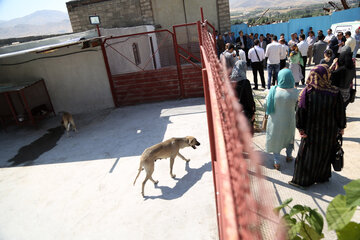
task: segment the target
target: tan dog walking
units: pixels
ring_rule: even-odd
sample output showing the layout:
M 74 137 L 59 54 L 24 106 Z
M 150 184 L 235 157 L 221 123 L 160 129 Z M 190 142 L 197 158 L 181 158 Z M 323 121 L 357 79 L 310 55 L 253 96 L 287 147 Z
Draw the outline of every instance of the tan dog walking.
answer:
M 70 113 L 66 112 L 60 112 L 64 115 L 62 115 L 62 119 L 61 123 L 62 123 L 67 132 L 67 136 L 69 136 L 69 132 L 71 127 L 72 127 L 73 131 L 77 132 L 76 126 L 72 115 Z
M 200 144 L 193 136 L 188 136 L 183 138 L 172 138 L 165 141 L 152 146 L 146 149 L 142 154 L 140 158 L 140 164 L 138 173 L 134 181 L 134 185 L 143 168 L 144 168 L 146 172 L 146 176 L 142 184 L 142 191 L 141 193 L 144 198 L 144 187 L 146 183 L 149 179 L 155 184 L 159 183 L 153 179 L 152 175 L 154 171 L 154 164 L 156 160 L 161 159 L 170 158 L 170 174 L 173 179 L 177 176 L 173 172 L 173 168 L 174 160 L 177 155 L 185 161 L 187 162 L 191 161 L 179 153 L 179 150 L 186 147 L 191 147 L 196 150 L 196 146 L 199 146 Z

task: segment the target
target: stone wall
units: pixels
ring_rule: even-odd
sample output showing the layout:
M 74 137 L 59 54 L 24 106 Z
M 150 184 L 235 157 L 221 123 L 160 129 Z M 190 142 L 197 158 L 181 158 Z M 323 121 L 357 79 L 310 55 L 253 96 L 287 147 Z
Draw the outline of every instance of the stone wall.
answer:
M 143 23 L 146 24 L 154 24 L 154 21 L 153 12 L 151 0 L 140 0 L 141 11 Z
M 205 16 L 220 32 L 230 31 L 230 23 L 229 0 L 173 0 L 169 1 L 157 0 L 74 0 L 66 3 L 73 30 L 75 32 L 85 31 L 90 29 L 94 29 L 94 26 L 90 25 L 88 16 L 96 14 L 100 16 L 101 24 L 101 28 L 107 28 L 128 27 L 142 25 L 155 25 L 159 27 L 171 30 L 172 25 L 178 24 L 182 24 L 186 22 L 194 22 L 200 19 L 200 7 L 203 7 Z
M 86 31 L 95 27 L 89 24 L 89 15 L 100 15 L 101 27 L 106 28 L 110 28 L 129 27 L 143 25 L 152 25 L 153 23 L 152 12 L 150 0 L 79 0 L 66 3 L 69 15 L 73 30 L 75 32 Z

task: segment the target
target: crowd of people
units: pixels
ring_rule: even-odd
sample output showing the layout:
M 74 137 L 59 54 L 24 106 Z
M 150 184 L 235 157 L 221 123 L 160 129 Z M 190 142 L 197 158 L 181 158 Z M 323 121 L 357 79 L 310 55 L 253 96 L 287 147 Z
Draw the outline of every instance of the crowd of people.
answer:
M 299 34 L 295 33 L 291 34 L 289 42 L 285 41 L 285 34 L 280 34 L 280 39 L 275 35 L 267 33 L 266 35 L 254 33 L 245 34 L 240 30 L 239 37 L 235 38 L 234 32 L 227 32 L 223 34 L 216 33 L 218 57 L 229 52 L 230 45 L 234 46 L 232 51 L 234 59 L 232 60 L 228 58 L 227 62 L 233 67 L 234 63 L 239 59 L 246 60 L 247 66 L 252 68 L 254 83 L 254 89 L 258 90 L 258 73 L 261 80 L 262 88 L 270 89 L 271 85 L 275 85 L 279 71 L 288 65 L 293 74 L 296 86 L 300 84 L 305 85 L 305 70 L 306 66 L 322 64 L 325 63 L 330 67 L 334 59 L 338 58 L 341 51 L 345 46 L 349 46 L 352 53 L 352 57 L 356 59 L 356 54 L 360 46 L 360 30 L 356 29 L 356 34 L 353 38 L 350 31 L 337 33 L 336 36 L 332 33 L 332 29 L 327 29 L 327 35 L 325 36 L 322 30 L 317 31 L 317 37 L 310 26 L 306 36 L 302 28 Z M 267 82 L 265 82 L 264 69 L 268 70 Z
M 300 188 L 328 181 L 331 176 L 331 162 L 334 157 L 337 138 L 343 134 L 346 126 L 346 106 L 354 100 L 353 81 L 356 75 L 355 58 L 360 42 L 360 29 L 356 29 L 356 37 L 352 37 L 350 32 L 333 34 L 329 28 L 325 37 L 320 29 L 316 36 L 310 27 L 306 37 L 302 29 L 299 35 L 293 32 L 288 43 L 285 39 L 285 35 L 281 33 L 279 41 L 276 35 L 266 34 L 267 36 L 255 34 L 244 35 L 242 31 L 239 32 L 239 37 L 235 39 L 233 32 L 217 36 L 217 46 L 220 60 L 224 63 L 228 71 L 230 79 L 234 83 L 236 92 L 244 112 L 253 128 L 256 113 L 254 98 L 250 82 L 246 75 L 247 68 L 251 67 L 254 78 L 254 91 L 259 89 L 257 76 L 259 72 L 262 87 L 268 91 L 266 99 L 266 152 L 273 153 L 274 169 L 280 170 L 280 153 L 282 149 L 286 148 L 286 162 L 291 162 L 294 145 L 295 129 L 297 128 L 301 137 L 301 143 L 296 157 L 294 175 L 289 184 Z M 305 70 L 306 65 L 310 66 L 313 62 L 314 66 L 306 77 Z M 269 75 L 265 83 L 264 71 L 266 67 Z M 298 87 L 301 83 L 306 86 L 300 92 Z

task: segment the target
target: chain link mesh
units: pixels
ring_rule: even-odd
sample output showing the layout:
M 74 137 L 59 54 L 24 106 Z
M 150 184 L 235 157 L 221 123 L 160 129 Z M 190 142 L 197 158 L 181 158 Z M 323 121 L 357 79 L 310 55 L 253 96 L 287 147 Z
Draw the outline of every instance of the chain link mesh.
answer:
M 263 180 L 261 174 L 260 159 L 257 153 L 255 153 L 252 147 L 252 138 L 249 127 L 248 121 L 242 112 L 242 108 L 238 101 L 230 82 L 225 66 L 221 64 L 217 57 L 215 49 L 213 36 L 208 30 L 206 22 L 201 25 L 201 44 L 203 48 L 203 54 L 208 62 L 206 65 L 206 70 L 212 77 L 208 82 L 214 85 L 215 92 L 210 94 L 215 94 L 217 103 L 218 109 L 214 109 L 214 105 L 212 105 L 212 111 L 218 111 L 225 143 L 226 159 L 216 159 L 216 161 L 227 161 L 229 171 L 228 173 L 230 180 L 230 192 L 226 189 L 216 188 L 221 200 L 221 195 L 231 194 L 233 205 L 238 236 L 230 236 L 232 239 L 284 239 L 282 231 L 278 231 L 276 238 L 274 230 L 272 235 L 266 232 L 266 229 L 272 228 L 276 229 L 275 225 L 279 222 L 272 210 L 266 202 L 268 194 L 262 183 Z M 229 232 L 229 224 L 221 222 L 221 218 L 219 218 L 220 234 L 220 239 L 225 239 L 223 233 Z M 226 210 L 222 204 L 217 201 L 217 209 L 219 215 L 226 214 Z M 216 168 L 215 170 L 215 181 L 222 181 L 222 179 L 216 177 Z M 222 185 L 215 182 L 216 187 Z

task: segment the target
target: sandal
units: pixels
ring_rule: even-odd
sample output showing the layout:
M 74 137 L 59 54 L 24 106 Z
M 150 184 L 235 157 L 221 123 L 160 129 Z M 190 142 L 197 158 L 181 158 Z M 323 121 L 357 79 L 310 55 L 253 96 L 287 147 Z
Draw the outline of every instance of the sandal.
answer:
M 276 170 L 279 170 L 280 168 L 280 164 L 276 163 L 273 164 L 275 165 L 273 165 Z

